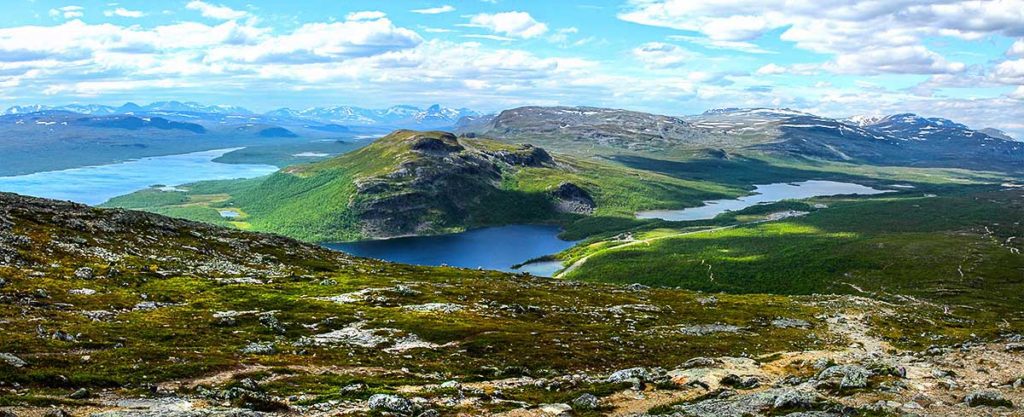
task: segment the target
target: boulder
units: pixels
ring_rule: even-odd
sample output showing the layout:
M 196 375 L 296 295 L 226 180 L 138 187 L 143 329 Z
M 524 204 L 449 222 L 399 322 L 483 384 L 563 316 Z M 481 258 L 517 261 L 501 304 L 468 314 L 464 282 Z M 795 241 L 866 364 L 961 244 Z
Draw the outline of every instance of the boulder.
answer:
M 409 400 L 399 396 L 386 394 L 375 394 L 369 398 L 368 405 L 371 410 L 389 412 L 405 415 L 412 415 L 415 409 L 415 405 Z
M 868 380 L 872 375 L 871 371 L 859 365 L 835 365 L 827 368 L 817 375 L 817 380 L 839 389 L 860 388 L 868 387 Z
M 1013 406 L 1012 402 L 1004 397 L 1000 392 L 992 390 L 982 390 L 973 392 L 967 395 L 964 400 L 967 405 L 971 407 L 978 407 L 982 406 L 995 407 L 1005 407 L 1012 408 Z
M 573 401 L 572 405 L 574 409 L 581 410 L 593 410 L 599 407 L 599 398 L 591 394 L 587 393 L 578 397 Z
M 607 378 L 607 382 L 613 383 L 626 382 L 650 382 L 653 377 L 650 371 L 646 368 L 640 367 L 630 368 L 617 371 L 612 374 Z
M 12 354 L 8 353 L 0 353 L 0 363 L 4 363 L 11 367 L 20 368 L 26 366 L 27 364 L 24 360 Z
M 69 399 L 74 399 L 79 400 L 88 398 L 92 395 L 89 390 L 85 388 L 80 388 L 68 396 Z

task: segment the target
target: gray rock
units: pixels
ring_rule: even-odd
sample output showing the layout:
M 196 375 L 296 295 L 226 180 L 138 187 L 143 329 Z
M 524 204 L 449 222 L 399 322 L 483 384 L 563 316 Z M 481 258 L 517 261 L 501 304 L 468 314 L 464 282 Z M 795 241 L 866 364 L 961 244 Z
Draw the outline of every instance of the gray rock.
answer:
M 804 320 L 795 319 L 787 318 L 777 318 L 771 322 L 771 326 L 778 328 L 798 328 L 805 329 L 811 327 L 811 323 Z
M 719 362 L 716 360 L 711 358 L 701 357 L 697 357 L 686 361 L 679 367 L 683 369 L 702 368 L 708 368 L 716 366 Z
M 862 366 L 856 365 L 836 365 L 825 369 L 818 375 L 817 379 L 840 389 L 857 388 L 863 388 L 868 386 L 868 379 L 872 376 L 872 372 Z
M 748 389 L 755 388 L 760 385 L 760 381 L 755 377 L 749 376 L 743 377 L 733 374 L 729 374 L 721 379 L 720 383 L 723 385 L 743 389 Z
M 551 404 L 541 404 L 539 407 L 540 411 L 546 415 L 559 416 L 566 416 L 571 415 L 572 408 L 568 404 L 560 403 L 553 403 Z
M 987 406 L 990 407 L 1005 407 L 1012 408 L 1013 406 L 1012 402 L 1004 397 L 1000 392 L 992 390 L 983 390 L 973 392 L 967 395 L 964 400 L 967 405 L 971 407 Z
M 7 284 L 7 280 L 3 278 L 0 278 L 0 288 L 2 288 L 6 286 Z
M 684 416 L 703 417 L 740 417 L 764 415 L 776 409 L 776 403 L 793 406 L 795 408 L 806 400 L 805 394 L 796 393 L 793 388 L 781 388 L 723 398 L 708 399 L 694 403 L 681 405 L 674 408 L 683 412 Z M 789 408 L 783 407 L 783 411 Z
M 8 365 L 16 368 L 20 368 L 26 366 L 27 364 L 24 360 L 12 354 L 8 353 L 0 353 L 0 362 L 4 363 Z
M 69 399 L 75 399 L 77 400 L 89 398 L 91 394 L 89 390 L 85 388 L 80 388 L 68 396 Z
M 94 272 L 92 268 L 86 267 L 82 267 L 75 270 L 74 275 L 75 278 L 86 280 L 90 280 L 94 278 Z
M 607 378 L 607 382 L 613 383 L 638 381 L 639 382 L 649 382 L 653 378 L 651 373 L 647 368 L 639 367 L 616 371 Z
M 64 410 L 54 408 L 56 409 L 51 409 L 44 413 L 42 417 L 74 417 L 70 413 Z
M 454 380 L 450 380 L 445 382 L 441 384 L 440 385 L 439 387 L 443 389 L 460 389 L 463 387 L 462 386 L 459 382 Z
M 576 398 L 572 403 L 572 408 L 580 410 L 593 410 L 599 407 L 599 400 L 597 396 L 587 393 Z
M 1009 343 L 1005 346 L 1005 350 L 1011 352 L 1019 352 L 1024 351 L 1024 343 Z
M 378 411 L 383 411 L 401 414 L 404 415 L 411 415 L 415 409 L 415 405 L 409 400 L 395 395 L 383 394 L 375 394 L 369 398 L 368 405 L 371 410 Z
M 704 324 L 680 327 L 679 332 L 685 335 L 694 336 L 706 336 L 718 333 L 738 333 L 743 329 L 735 325 L 715 324 Z
M 0 410 L 0 417 L 19 417 L 12 411 L 4 410 Z
M 773 409 L 783 409 L 787 410 L 796 409 L 808 409 L 815 406 L 821 399 L 817 393 L 811 391 L 794 389 L 781 392 L 775 398 L 773 405 Z
M 638 291 L 650 289 L 650 287 L 649 286 L 637 283 L 634 283 L 630 284 L 625 287 L 627 290 L 634 291 Z
M 276 348 L 272 342 L 252 342 L 246 346 L 241 349 L 241 353 L 248 354 L 268 355 L 276 353 Z

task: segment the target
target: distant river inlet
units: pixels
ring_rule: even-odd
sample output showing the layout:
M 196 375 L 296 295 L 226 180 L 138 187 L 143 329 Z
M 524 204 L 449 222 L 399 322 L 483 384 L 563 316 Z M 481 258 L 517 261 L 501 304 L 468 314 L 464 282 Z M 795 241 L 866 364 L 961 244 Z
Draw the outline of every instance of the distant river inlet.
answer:
M 71 201 L 92 205 L 100 204 L 114 197 L 134 192 L 157 184 L 178 185 L 207 180 L 250 178 L 271 174 L 277 170 L 275 166 L 256 164 L 227 164 L 212 161 L 227 153 L 242 148 L 229 148 L 166 156 L 149 157 L 111 164 L 42 172 L 16 176 L 0 177 L 0 191 L 10 192 L 32 196 Z
M 814 197 L 850 194 L 869 195 L 891 192 L 891 190 L 881 190 L 857 184 L 831 181 L 812 180 L 794 183 L 777 183 L 761 185 L 756 185 L 753 194 L 733 199 L 713 200 L 707 201 L 701 206 L 675 210 L 656 210 L 644 211 L 637 213 L 637 218 L 652 219 L 660 219 L 672 221 L 687 221 L 711 219 L 728 211 L 736 211 L 759 204 L 771 203 L 789 199 L 804 199 Z

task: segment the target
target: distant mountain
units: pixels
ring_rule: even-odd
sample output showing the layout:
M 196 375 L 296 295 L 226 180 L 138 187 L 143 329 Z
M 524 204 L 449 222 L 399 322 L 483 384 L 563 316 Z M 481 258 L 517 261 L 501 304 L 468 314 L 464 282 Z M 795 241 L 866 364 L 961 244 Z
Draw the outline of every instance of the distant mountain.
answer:
M 799 157 L 864 163 L 975 168 L 1001 167 L 1018 170 L 1024 159 L 1024 143 L 1008 140 L 1006 136 L 973 130 L 963 124 L 940 118 L 928 118 L 908 113 L 885 116 L 864 116 L 839 120 L 790 109 L 754 108 L 733 108 L 713 109 L 696 116 L 674 117 L 622 110 L 586 107 L 520 107 L 489 116 L 463 118 L 456 127 L 459 133 L 497 138 L 508 142 L 531 143 L 557 151 L 611 153 L 625 151 L 655 154 L 680 151 L 689 152 L 713 150 L 765 152 Z
M 317 107 L 300 110 L 285 108 L 267 112 L 263 116 L 273 119 L 295 119 L 316 121 L 323 123 L 356 126 L 376 126 L 422 128 L 440 128 L 454 126 L 460 118 L 470 116 L 479 116 L 477 112 L 464 108 L 456 109 L 444 107 L 436 104 L 424 109 L 408 105 L 393 106 L 385 109 L 371 109 L 349 106 L 323 107 Z
M 200 113 L 226 115 L 248 115 L 254 113 L 244 108 L 235 106 L 217 105 L 208 106 L 193 102 L 163 101 L 142 105 L 129 102 L 117 107 L 94 104 L 73 104 L 57 106 L 36 105 L 24 106 L 14 106 L 7 109 L 2 113 L 3 115 L 31 113 L 48 110 L 57 110 L 89 115 L 138 114 L 146 114 L 164 112 Z
M 978 131 L 994 138 L 1006 140 L 1017 141 L 1017 139 L 1011 136 L 1005 132 L 1001 130 L 993 128 L 985 128 Z
M 575 151 L 597 146 L 608 149 L 624 149 L 634 151 L 656 151 L 675 147 L 683 143 L 696 144 L 714 141 L 717 135 L 709 130 L 695 126 L 681 118 L 624 110 L 588 107 L 544 107 L 530 106 L 505 110 L 492 117 L 467 117 L 461 120 L 457 127 L 458 132 L 497 138 L 515 142 L 528 142 L 558 150 Z

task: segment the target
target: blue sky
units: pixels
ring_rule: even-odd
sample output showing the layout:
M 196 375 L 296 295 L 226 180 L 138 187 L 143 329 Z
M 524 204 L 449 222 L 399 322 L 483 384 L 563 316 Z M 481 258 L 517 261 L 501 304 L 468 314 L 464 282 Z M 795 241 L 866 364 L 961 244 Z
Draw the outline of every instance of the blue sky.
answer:
M 834 117 L 907 111 L 956 119 L 977 127 L 995 126 L 1024 137 L 1024 0 L 846 0 L 774 0 L 390 1 L 84 1 L 6 0 L 5 14 L 0 17 L 0 103 L 9 105 L 87 103 L 116 104 L 127 101 L 183 100 L 244 106 L 259 112 L 276 108 L 345 105 L 381 107 L 397 104 L 440 104 L 490 111 L 521 105 L 589 105 L 625 108 L 676 115 L 699 113 L 711 107 L 790 107 Z

